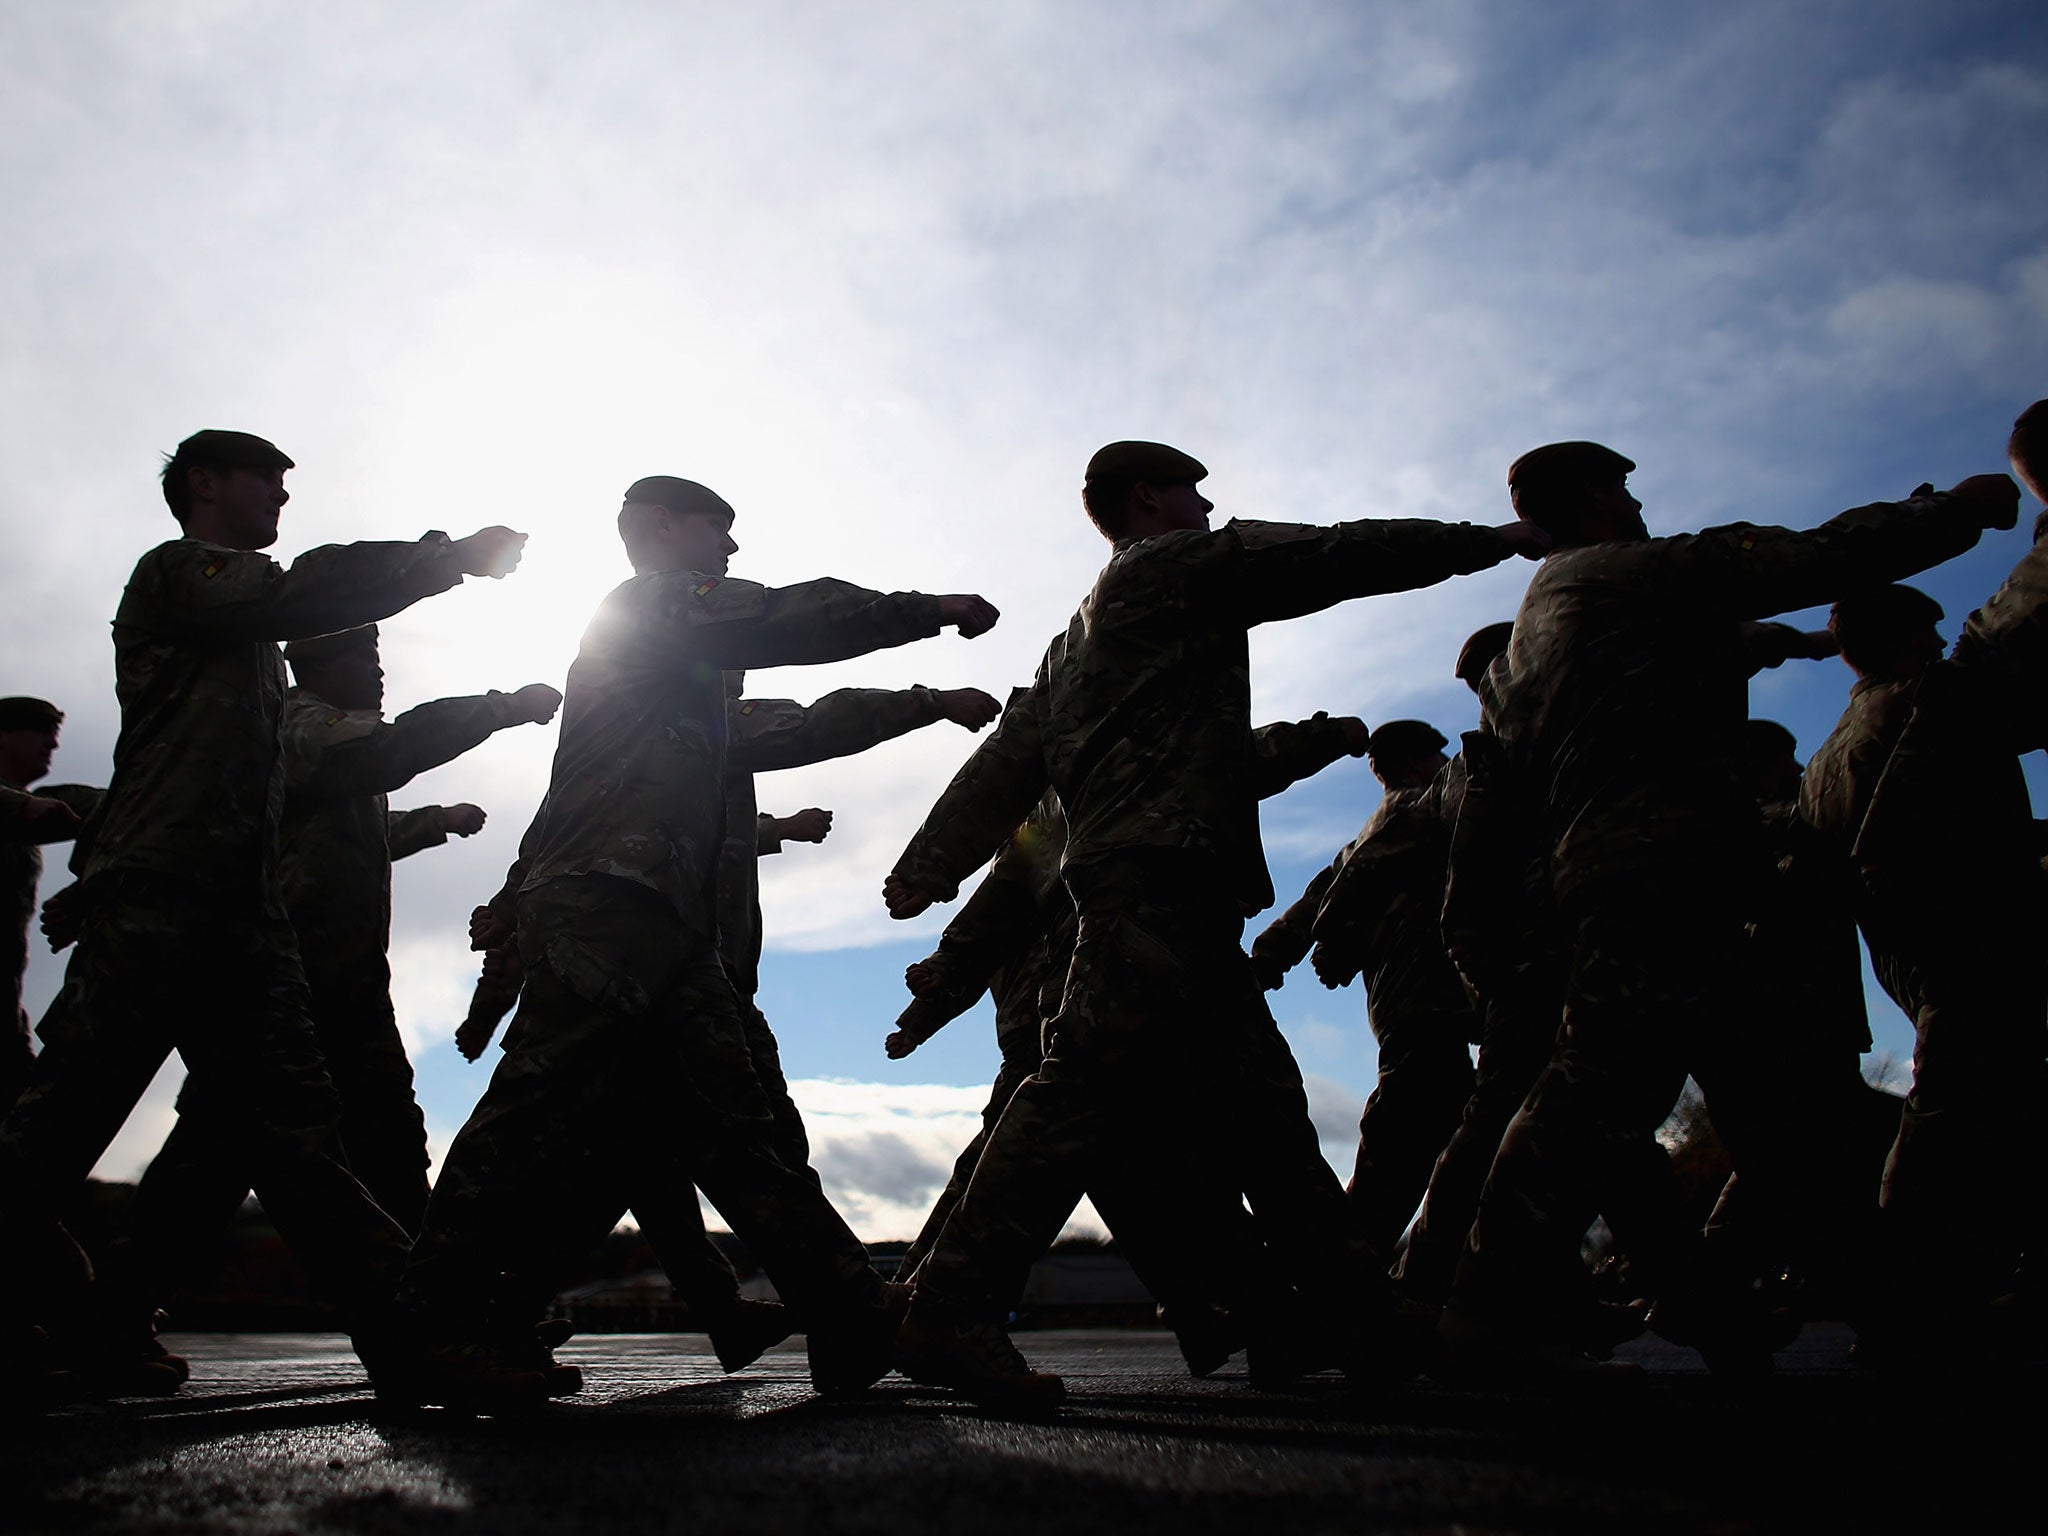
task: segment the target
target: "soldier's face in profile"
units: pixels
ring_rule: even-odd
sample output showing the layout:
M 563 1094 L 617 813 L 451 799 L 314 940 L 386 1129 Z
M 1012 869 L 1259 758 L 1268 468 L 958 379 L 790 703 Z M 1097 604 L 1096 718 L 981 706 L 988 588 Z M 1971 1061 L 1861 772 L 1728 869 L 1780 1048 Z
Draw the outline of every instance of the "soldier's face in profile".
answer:
M 366 648 L 357 648 L 331 662 L 322 674 L 320 695 L 340 707 L 353 710 L 373 710 L 381 708 L 384 689 L 384 676 L 377 653 Z
M 627 503 L 620 513 L 619 531 L 629 559 L 637 571 L 686 570 L 721 576 L 726 575 L 729 558 L 739 548 L 723 515 L 709 511 L 679 511 L 652 503 Z
M 236 466 L 210 476 L 223 542 L 234 548 L 252 550 L 269 547 L 278 537 L 281 509 L 290 497 L 283 484 L 284 470 Z
M 1177 484 L 1154 488 L 1159 514 L 1169 527 L 1179 530 L 1209 531 L 1210 526 L 1209 516 L 1215 504 L 1202 495 L 1194 483 L 1183 482 Z
M 1612 530 L 1614 537 L 1647 538 L 1647 528 L 1641 517 L 1642 504 L 1631 494 L 1624 476 L 1593 486 L 1589 500 L 1591 520 Z
M 49 771 L 59 740 L 59 726 L 30 727 L 0 732 L 0 778 L 17 785 L 26 786 L 45 776 Z

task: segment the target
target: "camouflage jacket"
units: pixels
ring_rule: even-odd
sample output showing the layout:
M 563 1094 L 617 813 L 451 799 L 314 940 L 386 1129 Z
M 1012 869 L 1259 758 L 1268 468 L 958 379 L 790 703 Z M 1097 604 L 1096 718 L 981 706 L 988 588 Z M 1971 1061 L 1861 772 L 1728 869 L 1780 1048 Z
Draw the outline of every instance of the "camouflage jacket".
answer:
M 1420 587 L 1497 564 L 1510 552 L 1488 528 L 1421 521 L 1361 521 L 1325 527 L 1235 521 L 1214 532 L 1186 531 L 1121 540 L 1066 631 L 1051 642 L 1029 690 L 1011 703 L 995 730 L 961 769 L 897 864 L 897 875 L 939 899 L 951 899 L 963 878 L 993 854 L 1050 785 L 1069 817 L 1068 871 L 1146 849 L 1188 851 L 1209 862 L 1221 887 L 1249 911 L 1269 905 L 1274 895 L 1259 836 L 1250 723 L 1248 629 L 1256 624 L 1314 613 L 1349 598 Z
M 998 1040 L 1007 1055 L 1039 1037 L 1041 1021 L 1056 1009 L 1075 938 L 1076 914 L 1072 899 L 1059 878 L 1068 830 L 1058 798 L 1049 790 L 995 858 L 986 877 L 946 927 L 936 950 L 923 962 L 939 977 L 939 989 L 906 1009 L 897 1026 L 922 1042 L 975 1004 L 985 990 L 994 994 Z M 1320 714 L 1304 722 L 1274 722 L 1253 731 L 1253 789 L 1261 799 L 1275 794 L 1353 752 L 1343 723 Z
M 376 710 L 341 710 L 301 686 L 286 695 L 283 734 L 287 786 L 281 833 L 281 887 L 307 964 L 370 964 L 382 958 L 389 940 L 392 860 L 447 841 L 439 805 L 392 814 L 386 796 L 426 770 L 469 751 L 497 730 L 518 722 L 512 696 L 499 693 L 442 699 L 419 705 L 387 723 Z
M 678 570 L 640 574 L 614 590 L 597 609 L 569 674 L 550 786 L 532 829 L 524 889 L 565 875 L 604 874 L 646 886 L 669 901 L 692 931 L 711 940 L 718 921 L 716 886 L 726 840 L 725 790 L 727 717 L 724 670 L 837 661 L 938 633 L 941 600 L 917 593 L 881 594 L 828 578 L 781 589 Z
M 1379 1034 L 1407 1018 L 1448 1016 L 1476 1035 L 1476 1022 L 1466 990 L 1446 954 L 1441 925 L 1451 837 L 1464 778 L 1448 764 L 1427 786 L 1389 790 L 1357 836 L 1310 883 L 1303 895 L 1254 940 L 1253 954 L 1273 956 L 1289 968 L 1299 963 L 1313 943 L 1328 945 L 1362 973 L 1370 1019 Z
M 2001 729 L 2009 733 L 2015 750 L 2022 751 L 2048 747 L 2048 539 L 2033 544 L 1991 599 L 1967 618 L 1952 652 L 1954 661 L 1982 675 L 1991 692 L 1987 702 Z
M 43 861 L 42 847 L 34 843 L 0 838 L 0 971 L 9 987 L 6 1019 L 17 1020 L 22 1016 L 22 989 Z M 45 785 L 31 789 L 0 783 L 0 802 L 18 795 L 29 795 L 61 801 L 82 817 L 89 816 L 103 794 L 99 789 L 80 785 Z
M 442 535 L 414 543 L 362 543 L 313 549 L 285 569 L 260 553 L 234 550 L 188 538 L 171 541 L 142 556 L 112 621 L 122 722 L 106 797 L 79 837 L 71 868 L 86 880 L 110 872 L 143 871 L 175 876 L 184 887 L 239 903 L 276 903 L 277 832 L 285 794 L 280 729 L 287 680 L 276 642 L 318 635 L 378 620 L 462 581 L 459 556 Z
M 1748 712 L 1742 621 L 1827 602 L 1855 585 L 1897 580 L 1969 549 L 1981 534 L 1972 508 L 1944 494 L 1848 510 L 1810 532 L 1741 523 L 1685 535 L 1569 547 L 1547 556 L 1526 590 L 1508 650 L 1485 678 L 1487 712 L 1518 778 L 1527 785 L 1558 874 L 1667 861 L 1666 832 L 1682 829 L 1712 848 L 1755 832 L 1754 804 L 1741 791 L 1736 765 L 1739 736 Z
M 1847 876 L 1847 860 L 1802 817 L 1796 802 L 1761 805 L 1765 859 L 1744 925 L 1756 994 L 1750 1016 L 1780 1033 L 1794 1033 L 1852 1056 L 1869 1050 L 1872 1043 L 1863 988 L 1862 955 L 1857 939 L 1854 883 Z
M 941 719 L 941 707 L 934 689 L 915 687 L 905 690 L 843 689 L 824 696 L 809 706 L 787 699 L 740 698 L 729 706 L 725 843 L 718 878 L 719 950 L 728 975 L 743 998 L 756 993 L 763 938 L 759 898 L 758 857 L 781 850 L 773 829 L 775 818 L 758 813 L 754 773 L 796 767 L 857 753 Z

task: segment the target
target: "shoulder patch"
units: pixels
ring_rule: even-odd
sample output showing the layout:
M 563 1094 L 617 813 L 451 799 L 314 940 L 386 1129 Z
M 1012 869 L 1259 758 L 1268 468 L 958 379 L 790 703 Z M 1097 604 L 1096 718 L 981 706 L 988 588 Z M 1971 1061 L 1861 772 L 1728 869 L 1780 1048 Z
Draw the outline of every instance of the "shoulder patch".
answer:
M 338 710 L 327 716 L 325 723 L 330 726 L 339 724 L 348 718 L 348 711 Z
M 1757 535 L 1753 532 L 1748 532 L 1743 535 L 1738 542 L 1741 549 L 1746 552 L 1754 550 L 1758 542 Z
M 700 597 L 706 596 L 720 584 L 720 577 L 707 577 L 693 589 L 693 595 Z
M 216 557 L 207 563 L 201 570 L 201 575 L 206 578 L 212 578 L 228 565 L 226 558 Z
M 751 715 L 754 711 L 756 707 L 755 702 L 750 700 L 743 703 L 739 709 L 739 713 L 743 716 Z

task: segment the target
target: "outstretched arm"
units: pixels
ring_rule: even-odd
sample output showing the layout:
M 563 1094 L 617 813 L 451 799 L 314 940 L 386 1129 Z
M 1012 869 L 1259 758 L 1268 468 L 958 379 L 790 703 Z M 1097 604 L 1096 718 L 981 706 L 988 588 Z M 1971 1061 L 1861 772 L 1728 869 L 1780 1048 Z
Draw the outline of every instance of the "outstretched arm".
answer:
M 311 695 L 296 696 L 284 728 L 288 783 L 295 789 L 330 795 L 387 793 L 403 786 L 418 774 L 469 751 L 497 731 L 520 724 L 549 722 L 561 703 L 561 694 L 548 684 L 534 683 L 513 692 L 446 698 L 422 704 L 385 723 L 364 712 L 336 711 Z
M 1046 790 L 1048 783 L 1042 750 L 1043 667 L 1038 681 L 1013 695 L 994 733 L 977 748 L 937 801 L 885 883 L 884 892 L 891 916 L 902 919 L 917 915 L 935 902 L 953 900 L 963 879 L 1002 848 Z
M 388 617 L 424 598 L 459 584 L 465 575 L 501 577 L 516 567 L 526 535 L 494 527 L 455 542 L 435 532 L 415 543 L 368 542 L 320 547 L 302 554 L 287 570 L 263 555 L 185 539 L 164 546 L 143 561 L 126 592 L 116 622 L 180 633 L 283 641 L 331 633 Z
M 1344 756 L 1361 757 L 1368 751 L 1370 732 L 1363 721 L 1355 717 L 1331 717 L 1321 711 L 1308 721 L 1271 723 L 1253 730 L 1254 792 L 1261 799 L 1278 794 L 1296 782 L 1311 777 Z

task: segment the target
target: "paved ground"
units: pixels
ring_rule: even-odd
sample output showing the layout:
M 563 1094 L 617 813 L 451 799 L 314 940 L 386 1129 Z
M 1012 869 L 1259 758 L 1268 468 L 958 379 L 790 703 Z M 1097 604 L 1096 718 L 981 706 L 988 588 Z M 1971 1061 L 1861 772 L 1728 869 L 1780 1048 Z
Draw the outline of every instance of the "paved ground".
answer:
M 801 1350 L 776 1351 L 739 1378 L 724 1378 L 694 1336 L 609 1336 L 575 1340 L 562 1353 L 585 1369 L 587 1392 L 532 1419 L 493 1421 L 379 1413 L 343 1340 L 323 1335 L 188 1335 L 168 1341 L 194 1361 L 194 1382 L 176 1399 L 82 1406 L 13 1426 L 0 1457 L 0 1529 L 50 1532 L 393 1533 L 397 1536 L 777 1531 L 946 1532 L 968 1536 L 1149 1531 L 1690 1532 L 2039 1529 L 2040 1372 L 1977 1387 L 1910 1388 L 1845 1369 L 1843 1335 L 1810 1330 L 1766 1383 L 1730 1389 L 1663 1345 L 1629 1347 L 1651 1370 L 1626 1390 L 1553 1396 L 1417 1388 L 1360 1399 L 1332 1377 L 1285 1396 L 1252 1393 L 1236 1367 L 1209 1382 L 1189 1382 L 1166 1335 L 1150 1332 L 1029 1333 L 1019 1339 L 1034 1362 L 1067 1374 L 1075 1403 L 1056 1424 L 1005 1423 L 893 1378 L 863 1403 L 831 1406 L 809 1395 Z

